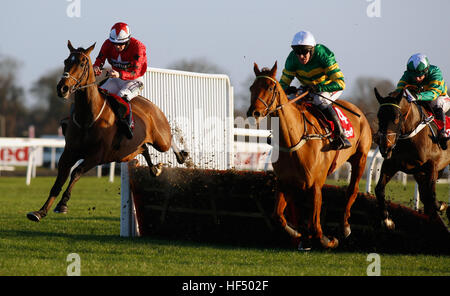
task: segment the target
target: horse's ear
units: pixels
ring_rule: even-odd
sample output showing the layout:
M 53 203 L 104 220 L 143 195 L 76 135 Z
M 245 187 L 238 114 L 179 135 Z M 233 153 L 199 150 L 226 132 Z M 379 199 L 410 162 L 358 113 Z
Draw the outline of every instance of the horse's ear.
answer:
M 85 52 L 88 56 L 95 47 L 96 43 L 94 43 L 94 44 L 90 46 L 90 47 L 85 50 Z
M 254 64 L 254 74 L 255 72 L 256 76 L 259 76 L 261 73 L 257 64 L 255 62 Z
M 382 101 L 384 101 L 384 99 L 379 93 L 376 87 L 375 86 L 374 90 L 376 98 L 381 105 Z
M 395 98 L 395 100 L 397 103 L 398 104 L 399 104 L 403 97 L 403 91 L 400 91 Z
M 75 49 L 72 45 L 69 39 L 68 41 L 68 47 L 71 52 L 75 51 Z
M 273 78 L 275 78 L 275 77 L 277 70 L 277 61 L 275 61 L 275 63 L 270 72 L 270 76 Z

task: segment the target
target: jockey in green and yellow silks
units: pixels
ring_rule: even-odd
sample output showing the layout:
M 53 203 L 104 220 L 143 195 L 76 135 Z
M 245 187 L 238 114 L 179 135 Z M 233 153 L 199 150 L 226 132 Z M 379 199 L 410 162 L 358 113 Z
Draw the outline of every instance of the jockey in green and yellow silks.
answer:
M 407 68 L 397 85 L 396 90 L 389 95 L 395 96 L 402 92 L 406 86 L 415 93 L 415 98 L 408 98 L 409 101 L 415 100 L 418 101 L 428 101 L 437 119 L 442 120 L 443 124 L 443 128 L 439 132 L 439 141 L 441 146 L 444 150 L 447 148 L 446 125 L 444 106 L 446 100 L 450 100 L 447 94 L 447 86 L 443 78 L 441 70 L 436 66 L 430 64 L 428 59 L 424 54 L 418 53 L 410 57 L 407 63 Z
M 336 129 L 335 137 L 330 145 L 330 149 L 337 150 L 349 148 L 351 144 L 346 137 L 338 116 L 332 107 L 331 102 L 337 99 L 342 93 L 345 87 L 344 76 L 335 59 L 334 53 L 325 46 L 321 44 L 317 44 L 314 37 L 310 32 L 304 31 L 300 31 L 294 37 L 291 44 L 292 50 L 287 58 L 280 82 L 287 95 L 304 91 L 309 90 L 312 97 L 312 104 L 320 109 L 333 122 Z M 290 85 L 294 78 L 298 79 L 304 89 L 298 90 Z

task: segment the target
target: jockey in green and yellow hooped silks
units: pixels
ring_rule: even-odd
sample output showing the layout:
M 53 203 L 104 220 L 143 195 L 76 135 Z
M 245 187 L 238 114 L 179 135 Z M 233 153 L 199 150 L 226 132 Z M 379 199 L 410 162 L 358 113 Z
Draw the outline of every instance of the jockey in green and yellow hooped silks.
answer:
M 328 119 L 332 121 L 335 127 L 335 136 L 330 145 L 330 150 L 337 150 L 349 148 L 351 144 L 345 135 L 338 116 L 332 106 L 332 102 L 340 97 L 345 87 L 344 77 L 335 59 L 334 53 L 325 46 L 321 44 L 317 44 L 313 35 L 307 31 L 299 31 L 294 37 L 291 44 L 292 50 L 287 58 L 283 72 L 280 81 L 282 87 L 288 96 L 293 93 L 303 92 L 309 89 L 312 99 L 312 104 L 325 114 Z M 299 90 L 290 85 L 292 81 L 295 77 L 299 80 L 303 88 Z
M 413 87 L 412 90 L 415 91 L 415 99 L 408 96 L 408 100 L 424 101 L 428 102 L 433 111 L 435 117 L 443 122 L 443 127 L 438 134 L 439 143 L 443 150 L 447 150 L 446 123 L 445 113 L 443 109 L 445 101 L 449 99 L 447 92 L 447 86 L 443 78 L 441 70 L 436 66 L 430 64 L 428 59 L 424 54 L 418 53 L 410 57 L 407 63 L 407 68 L 397 85 L 396 90 L 389 95 L 395 96 L 404 91 L 406 86 Z

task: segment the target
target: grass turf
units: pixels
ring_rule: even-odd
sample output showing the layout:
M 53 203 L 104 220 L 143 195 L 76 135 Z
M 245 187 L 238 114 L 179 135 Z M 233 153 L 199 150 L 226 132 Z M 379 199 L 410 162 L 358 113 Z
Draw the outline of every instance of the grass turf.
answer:
M 81 275 L 133 275 L 178 276 L 182 275 L 223 276 L 305 276 L 364 276 L 369 264 L 366 253 L 350 253 L 331 251 L 316 251 L 304 253 L 283 249 L 253 248 L 237 248 L 232 246 L 196 243 L 149 238 L 123 238 L 119 237 L 120 221 L 120 178 L 115 178 L 115 183 L 109 183 L 107 177 L 99 178 L 85 176 L 74 187 L 68 215 L 51 213 L 39 223 L 29 221 L 26 217 L 26 212 L 39 209 L 45 200 L 54 181 L 54 177 L 41 177 L 33 179 L 30 186 L 26 186 L 24 177 L 0 177 L 0 275 L 66 275 L 68 266 L 67 256 L 72 253 L 77 253 L 81 260 L 80 264 Z M 381 275 L 399 275 L 450 276 L 450 256 L 394 254 L 381 254 Z M 388 185 L 387 196 L 395 195 L 394 201 L 406 203 L 410 202 L 415 185 L 410 182 L 405 190 L 401 184 L 393 182 Z M 445 201 L 448 194 L 448 184 L 438 184 L 438 198 Z

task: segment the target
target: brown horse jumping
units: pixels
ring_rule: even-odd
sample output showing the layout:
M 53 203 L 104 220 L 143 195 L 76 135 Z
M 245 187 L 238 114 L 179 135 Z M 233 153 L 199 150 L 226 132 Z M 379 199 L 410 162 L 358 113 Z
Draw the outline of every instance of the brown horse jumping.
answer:
M 179 163 L 184 163 L 187 153 L 178 149 L 172 141 L 171 129 L 165 116 L 159 108 L 148 100 L 140 96 L 136 97 L 131 101 L 135 123 L 134 137 L 128 140 L 120 131 L 116 123 L 116 117 L 108 101 L 103 94 L 99 92 L 89 54 L 94 48 L 95 44 L 86 49 L 81 48 L 75 49 L 69 41 L 68 46 L 70 53 L 69 57 L 64 61 L 65 66 L 63 76 L 57 86 L 57 95 L 68 100 L 70 95 L 74 94 L 74 112 L 70 120 L 65 133 L 65 148 L 59 160 L 57 177 L 47 200 L 39 211 L 30 212 L 26 216 L 33 221 L 39 221 L 46 216 L 54 201 L 61 191 L 64 184 L 68 178 L 72 167 L 78 160 L 84 159 L 73 171 L 67 188 L 54 211 L 58 213 L 67 213 L 67 203 L 70 197 L 73 186 L 85 172 L 98 165 L 114 162 L 126 162 L 134 158 L 139 154 L 143 155 L 147 162 L 153 175 L 157 175 L 161 172 L 162 164 L 153 165 L 151 161 L 149 151 L 146 144 L 151 144 L 157 151 L 166 152 L 172 147 Z
M 346 110 L 342 110 L 350 121 L 353 126 L 355 136 L 349 139 L 353 147 L 338 151 L 327 149 L 329 142 L 326 138 L 320 139 L 312 139 L 308 136 L 315 134 L 326 134 L 324 128 L 313 114 L 302 104 L 291 104 L 281 86 L 276 79 L 277 62 L 272 69 L 263 69 L 261 72 L 255 62 L 254 69 L 256 78 L 250 89 L 251 93 L 251 103 L 247 115 L 254 117 L 258 120 L 267 116 L 278 116 L 280 125 L 279 146 L 280 153 L 277 161 L 272 164 L 278 180 L 274 216 L 285 230 L 293 237 L 302 241 L 306 237 L 289 225 L 284 215 L 285 208 L 292 205 L 296 199 L 305 197 L 312 201 L 313 210 L 309 217 L 309 230 L 324 248 L 334 248 L 338 246 L 338 241 L 335 237 L 330 239 L 323 234 L 320 219 L 322 200 L 322 188 L 328 175 L 348 161 L 352 164 L 351 180 L 346 193 L 348 199 L 343 218 L 343 230 L 346 238 L 351 233 L 349 221 L 351 207 L 355 200 L 358 191 L 359 181 L 364 171 L 367 157 L 372 141 L 371 131 L 368 121 L 357 107 L 346 101 L 339 101 L 340 104 L 356 113 L 360 113 L 360 118 Z M 302 190 L 303 196 L 298 196 L 298 190 Z
M 395 225 L 388 213 L 385 203 L 385 186 L 395 174 L 400 171 L 413 175 L 418 184 L 420 199 L 424 205 L 424 212 L 432 219 L 440 219 L 437 213 L 446 209 L 447 205 L 436 200 L 435 185 L 439 175 L 450 163 L 450 149 L 442 150 L 437 142 L 433 138 L 432 131 L 427 123 L 423 107 L 417 104 L 408 102 L 401 93 L 396 97 L 382 97 L 375 88 L 375 94 L 380 106 L 378 112 L 379 129 L 376 138 L 381 153 L 384 159 L 382 165 L 380 175 L 375 191 L 378 202 L 382 223 L 387 229 L 394 229 Z

